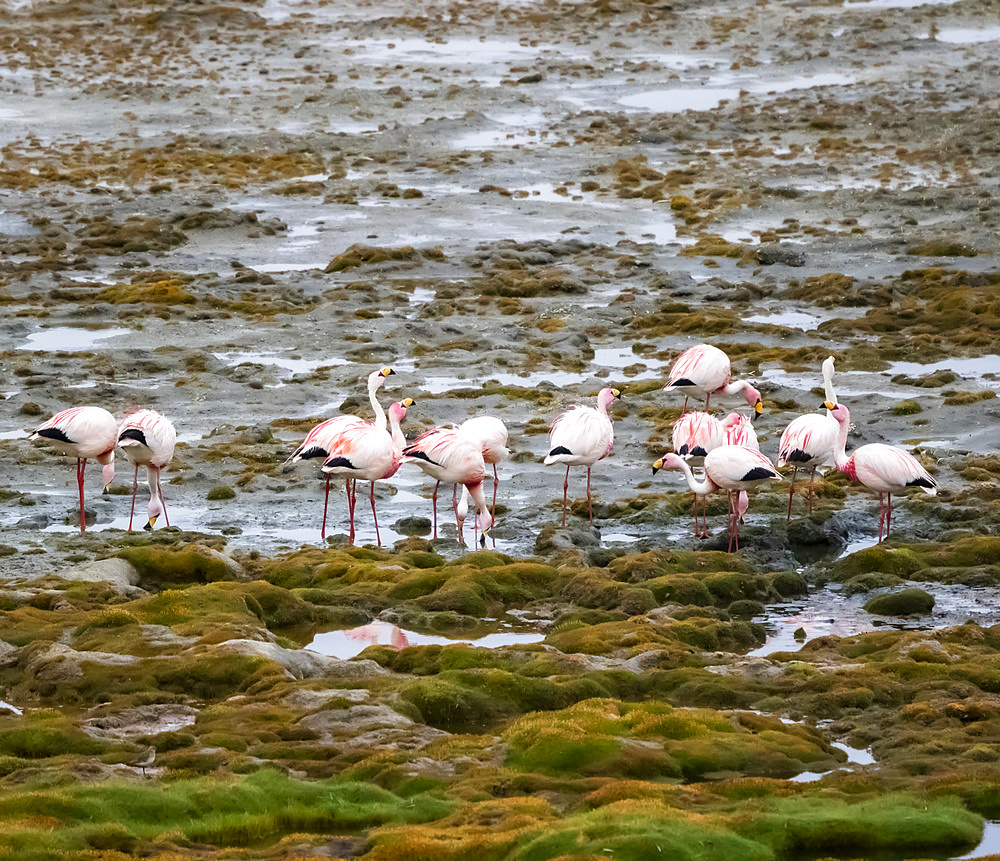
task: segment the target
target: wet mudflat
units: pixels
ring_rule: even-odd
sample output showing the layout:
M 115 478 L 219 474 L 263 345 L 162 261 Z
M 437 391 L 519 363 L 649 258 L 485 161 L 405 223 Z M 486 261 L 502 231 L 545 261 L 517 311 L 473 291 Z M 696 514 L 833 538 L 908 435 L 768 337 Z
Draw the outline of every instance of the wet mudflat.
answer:
M 639 2 L 368 3 L 274 0 L 207 5 L 38 1 L 0 6 L 0 838 L 0 858 L 106 857 L 646 858 L 683 849 L 698 858 L 977 857 L 996 850 L 1000 541 L 1000 269 L 995 7 L 984 0 L 699 4 Z M 691 538 L 690 496 L 675 472 L 651 475 L 681 403 L 660 389 L 678 352 L 704 340 L 722 347 L 765 397 L 760 444 L 773 457 L 784 425 L 819 406 L 820 362 L 835 355 L 837 392 L 856 422 L 847 447 L 883 441 L 912 449 L 941 484 L 938 496 L 898 498 L 890 544 L 875 548 L 873 499 L 832 472 L 819 480 L 813 516 L 798 496 L 786 526 L 787 484 L 754 494 L 738 554 L 724 554 L 724 501 L 710 503 L 710 540 Z M 430 482 L 406 465 L 376 492 L 383 548 L 346 548 L 346 496 L 335 486 L 330 543 L 319 540 L 323 482 L 313 464 L 282 465 L 313 423 L 341 412 L 369 415 L 363 380 L 383 364 L 394 368 L 381 402 L 413 398 L 405 434 L 489 412 L 510 426 L 512 459 L 500 466 L 499 517 L 486 550 L 460 549 L 443 490 L 439 541 L 429 542 Z M 123 460 L 110 496 L 88 475 L 88 534 L 78 535 L 72 464 L 24 441 L 28 428 L 75 404 L 157 408 L 176 422 L 180 445 L 163 483 L 172 528 L 128 535 L 130 475 Z M 571 524 L 558 530 L 563 470 L 540 465 L 551 418 L 615 385 L 615 454 L 594 469 L 596 529 L 587 525 L 583 475 L 571 474 Z M 359 546 L 376 538 L 367 501 L 359 507 Z

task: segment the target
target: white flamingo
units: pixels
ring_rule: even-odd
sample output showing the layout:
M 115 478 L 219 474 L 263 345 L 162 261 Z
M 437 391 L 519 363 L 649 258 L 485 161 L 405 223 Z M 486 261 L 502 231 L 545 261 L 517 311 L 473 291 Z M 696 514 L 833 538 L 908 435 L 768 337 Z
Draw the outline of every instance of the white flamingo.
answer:
M 477 526 L 480 533 L 480 543 L 485 545 L 486 534 L 493 522 L 482 488 L 485 472 L 485 465 L 480 444 L 462 435 L 457 428 L 435 428 L 423 434 L 403 450 L 404 461 L 415 464 L 436 481 L 432 496 L 433 516 L 433 537 L 437 539 L 437 496 L 439 487 L 442 482 L 453 484 L 453 505 L 456 515 L 459 542 L 463 543 L 462 524 L 458 516 L 457 484 L 463 484 L 475 502 L 478 509 Z
M 620 399 L 621 393 L 616 389 L 607 387 L 598 392 L 596 408 L 577 404 L 556 417 L 549 431 L 549 449 L 544 461 L 545 466 L 555 463 L 566 464 L 564 484 L 563 513 L 562 526 L 565 527 L 567 503 L 569 467 L 575 465 L 587 466 L 587 494 L 590 520 L 593 524 L 591 484 L 591 471 L 594 464 L 608 456 L 613 448 L 614 435 L 612 422 L 607 410 L 609 405 L 616 399 Z
M 494 480 L 491 514 L 495 519 L 496 498 L 498 485 L 497 464 L 502 462 L 508 458 L 510 453 L 507 447 L 508 437 L 508 429 L 500 419 L 492 416 L 477 416 L 469 419 L 462 423 L 458 429 L 460 434 L 480 445 L 484 461 L 488 465 L 492 465 Z M 467 492 L 463 490 L 463 498 Z
M 793 474 L 790 485 L 786 521 L 790 520 L 796 475 L 798 467 L 809 467 L 811 471 L 808 495 L 808 511 L 812 513 L 814 483 L 816 469 L 821 466 L 834 464 L 835 450 L 840 428 L 829 409 L 825 414 L 810 414 L 797 417 L 785 429 L 779 443 L 778 468 L 790 463 L 793 467 Z M 833 386 L 834 359 L 831 355 L 822 364 L 826 402 L 836 404 L 836 398 Z
M 729 550 L 738 549 L 738 524 L 742 513 L 740 509 L 743 503 L 739 498 L 739 493 L 750 489 L 764 482 L 781 479 L 770 460 L 759 451 L 742 446 L 726 445 L 712 450 L 706 455 L 704 463 L 705 478 L 699 482 L 694 476 L 691 468 L 684 459 L 673 453 L 666 454 L 652 465 L 654 474 L 660 469 L 679 469 L 683 471 L 689 488 L 697 494 L 706 496 L 718 490 L 726 491 L 729 498 Z
M 889 533 L 892 510 L 891 495 L 908 487 L 918 487 L 930 495 L 936 495 L 937 482 L 912 454 L 898 447 L 877 443 L 863 445 L 855 450 L 848 459 L 845 449 L 850 425 L 850 412 L 846 406 L 834 404 L 828 401 L 824 404 L 840 427 L 833 457 L 836 467 L 851 479 L 878 493 L 879 503 L 879 544 L 883 539 L 883 525 L 886 538 Z M 888 501 L 882 500 L 885 494 Z
M 28 439 L 44 439 L 50 442 L 58 452 L 77 458 L 77 479 L 79 494 L 80 526 L 81 532 L 86 530 L 83 492 L 84 474 L 87 459 L 94 458 L 102 465 L 102 481 L 106 493 L 114 477 L 114 450 L 117 440 L 117 423 L 112 414 L 103 408 L 92 406 L 84 406 L 63 410 L 38 427 Z
M 375 505 L 374 491 L 375 481 L 390 478 L 397 472 L 402 460 L 402 451 L 406 441 L 399 425 L 405 417 L 407 408 L 415 403 L 411 398 L 391 404 L 388 413 L 388 430 L 384 413 L 381 421 L 353 423 L 344 427 L 339 435 L 329 440 L 330 452 L 321 469 L 327 475 L 340 475 L 345 477 L 350 515 L 349 542 L 353 544 L 355 535 L 354 519 L 356 499 L 356 480 L 361 479 L 370 481 L 370 499 L 375 527 L 377 543 L 380 547 L 380 536 Z M 324 508 L 324 526 L 326 513 Z
M 176 432 L 172 423 L 158 411 L 143 408 L 124 417 L 117 430 L 118 443 L 127 457 L 135 466 L 129 524 L 128 530 L 132 530 L 139 466 L 145 466 L 150 496 L 147 508 L 148 520 L 144 528 L 151 532 L 158 518 L 162 513 L 169 527 L 169 518 L 163 498 L 160 481 L 161 471 L 168 467 L 173 457 L 176 443 Z
M 753 385 L 744 380 L 731 381 L 731 362 L 726 353 L 711 345 L 703 344 L 689 348 L 679 355 L 671 369 L 665 390 L 682 390 L 686 396 L 682 412 L 686 412 L 688 398 L 698 392 L 706 395 L 705 409 L 709 410 L 711 394 L 733 396 L 742 393 L 748 404 L 753 407 L 755 418 L 763 412 L 761 394 Z
M 696 411 L 682 414 L 675 423 L 672 432 L 672 444 L 674 452 L 690 462 L 701 464 L 708 452 L 726 443 L 726 430 L 722 423 L 707 412 Z M 696 538 L 707 538 L 707 498 L 694 494 L 693 504 Z M 699 500 L 702 500 L 702 526 L 699 522 Z

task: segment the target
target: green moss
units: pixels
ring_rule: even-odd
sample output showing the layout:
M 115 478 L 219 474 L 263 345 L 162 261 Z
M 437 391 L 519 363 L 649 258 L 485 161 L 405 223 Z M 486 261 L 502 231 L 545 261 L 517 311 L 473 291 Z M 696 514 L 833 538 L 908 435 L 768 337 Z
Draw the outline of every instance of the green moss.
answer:
M 913 615 L 924 615 L 930 613 L 936 601 L 933 596 L 921 589 L 908 589 L 900 592 L 877 596 L 865 604 L 865 610 L 873 614 L 898 616 Z
M 209 490 L 206 496 L 206 501 L 221 501 L 234 499 L 237 496 L 235 490 L 231 487 L 224 485 L 218 485 Z
M 188 545 L 182 548 L 162 547 L 151 545 L 124 548 L 117 554 L 128 561 L 138 570 L 143 581 L 154 583 L 176 583 L 207 582 L 230 579 L 233 575 L 230 566 L 226 561 L 208 553 L 197 545 Z
M 413 248 L 408 246 L 396 248 L 380 248 L 355 243 L 333 259 L 324 270 L 325 273 L 334 273 L 350 268 L 376 264 L 388 261 L 412 260 L 418 256 L 418 252 Z
M 913 551 L 905 548 L 894 549 L 881 545 L 862 549 L 836 562 L 832 570 L 832 578 L 839 582 L 844 582 L 860 575 L 875 572 L 888 574 L 905 579 L 927 565 Z
M 892 414 L 898 416 L 903 416 L 919 414 L 923 411 L 921 404 L 916 400 L 912 399 L 909 399 L 898 402 L 892 409 Z

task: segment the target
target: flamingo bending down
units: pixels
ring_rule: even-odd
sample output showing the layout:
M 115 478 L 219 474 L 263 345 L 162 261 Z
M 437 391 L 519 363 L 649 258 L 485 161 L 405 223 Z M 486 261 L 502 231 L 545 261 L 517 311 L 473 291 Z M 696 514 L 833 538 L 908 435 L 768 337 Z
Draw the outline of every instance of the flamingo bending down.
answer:
M 118 444 L 135 467 L 129 525 L 128 530 L 132 531 L 139 465 L 145 466 L 150 494 L 147 510 L 148 522 L 143 528 L 151 532 L 158 517 L 162 514 L 170 526 L 160 484 L 160 473 L 171 463 L 176 443 L 176 432 L 172 423 L 159 412 L 149 409 L 142 409 L 127 415 L 117 429 Z
M 493 522 L 482 488 L 485 471 L 485 463 L 480 444 L 464 436 L 457 428 L 435 428 L 425 433 L 403 450 L 404 461 L 415 464 L 437 481 L 432 495 L 433 515 L 433 537 L 437 539 L 437 494 L 441 482 L 453 484 L 453 506 L 455 510 L 459 541 L 463 543 L 461 522 L 458 515 L 457 484 L 463 484 L 475 502 L 478 509 L 477 526 L 480 532 L 480 544 L 485 545 L 486 534 Z
M 739 445 L 759 451 L 760 449 L 758 438 L 752 424 L 752 420 L 737 412 L 731 412 L 722 422 L 726 437 L 726 443 L 732 445 Z M 748 494 L 745 490 L 738 493 L 737 510 L 740 524 L 744 522 L 744 516 L 749 506 Z
M 323 462 L 322 471 L 327 475 L 341 475 L 345 477 L 350 519 L 349 542 L 353 545 L 355 534 L 354 517 L 356 498 L 356 480 L 361 479 L 370 481 L 370 498 L 378 546 L 380 546 L 380 536 L 375 506 L 374 491 L 374 481 L 392 477 L 397 472 L 402 460 L 402 449 L 406 442 L 399 425 L 405 417 L 407 408 L 415 403 L 411 398 L 391 404 L 388 413 L 389 430 L 386 429 L 384 413 L 382 423 L 359 422 L 346 426 L 338 436 L 329 440 L 330 450 L 328 458 Z M 326 509 L 324 507 L 324 530 Z
M 839 432 L 834 453 L 836 468 L 850 478 L 877 492 L 879 500 L 879 544 L 883 539 L 883 523 L 885 536 L 888 537 L 892 512 L 891 495 L 908 487 L 919 487 L 928 495 L 936 495 L 937 482 L 913 455 L 901 448 L 878 443 L 863 445 L 855 450 L 849 459 L 846 455 L 845 448 L 850 425 L 850 414 L 847 407 L 827 401 L 824 405 L 839 425 Z M 887 502 L 883 502 L 883 495 L 887 495 Z
M 549 433 L 549 451 L 544 460 L 545 465 L 556 463 L 567 464 L 564 482 L 563 515 L 562 526 L 565 527 L 566 517 L 569 469 L 571 465 L 583 465 L 587 467 L 587 494 L 590 520 L 593 524 L 591 485 L 591 470 L 593 465 L 607 456 L 612 451 L 614 438 L 613 427 L 607 409 L 614 399 L 621 399 L 620 390 L 605 387 L 598 393 L 596 408 L 577 404 L 555 418 Z
M 726 443 L 726 432 L 722 422 L 705 412 L 696 411 L 684 414 L 675 422 L 672 432 L 672 444 L 674 452 L 690 462 L 701 463 L 708 452 Z M 699 524 L 698 512 L 700 495 L 694 494 L 693 506 L 695 519 L 695 538 L 707 538 L 707 499 L 702 498 L 702 521 L 704 528 Z
M 742 446 L 724 445 L 709 452 L 704 461 L 704 480 L 697 481 L 690 467 L 684 459 L 673 453 L 666 454 L 652 465 L 653 473 L 663 468 L 683 470 L 690 489 L 697 494 L 706 496 L 718 490 L 726 490 L 729 498 L 729 550 L 738 549 L 738 524 L 746 508 L 746 501 L 739 498 L 739 492 L 748 490 L 763 482 L 781 479 L 770 460 L 759 451 Z
M 791 480 L 786 521 L 790 520 L 796 474 L 799 466 L 811 468 L 808 498 L 809 513 L 812 513 L 814 480 L 817 467 L 834 464 L 834 454 L 840 428 L 829 409 L 825 415 L 813 414 L 799 416 L 790 423 L 782 434 L 779 444 L 778 468 L 790 463 L 793 467 L 793 475 Z M 836 403 L 832 379 L 834 368 L 834 360 L 832 356 L 823 361 L 822 369 L 827 403 Z
M 764 411 L 760 392 L 746 380 L 731 381 L 731 363 L 726 353 L 711 345 L 703 344 L 689 348 L 679 355 L 671 369 L 665 390 L 679 389 L 685 393 L 685 399 L 682 414 L 686 412 L 688 398 L 697 392 L 705 393 L 706 397 L 705 409 L 709 409 L 711 394 L 734 396 L 742 392 L 748 404 L 754 408 L 754 419 Z
M 323 462 L 329 458 L 333 442 L 342 433 L 350 427 L 368 424 L 364 420 L 356 416 L 337 416 L 313 427 L 302 442 L 284 463 L 287 465 L 294 464 L 301 460 L 322 458 Z M 376 397 L 376 392 L 384 384 L 386 377 L 395 373 L 390 367 L 384 367 L 371 373 L 368 378 L 367 385 L 369 398 L 375 417 L 375 422 L 385 429 L 386 423 L 386 416 Z M 325 538 L 325 528 L 329 495 L 329 474 L 326 476 L 324 511 L 320 537 Z M 350 488 L 348 494 L 350 499 Z
M 510 453 L 507 447 L 508 435 L 508 429 L 500 419 L 492 416 L 478 416 L 467 420 L 460 425 L 458 429 L 460 434 L 480 445 L 484 462 L 492 466 L 494 478 L 493 495 L 491 514 L 495 520 L 495 511 L 498 483 L 497 464 L 508 458 Z
M 85 532 L 85 517 L 83 491 L 84 473 L 87 459 L 95 457 L 102 466 L 102 481 L 106 493 L 114 475 L 114 448 L 117 441 L 117 423 L 111 413 L 101 407 L 85 406 L 69 409 L 59 412 L 33 432 L 29 439 L 47 439 L 61 453 L 75 457 L 77 461 L 77 480 L 79 492 L 80 524 L 81 532 Z

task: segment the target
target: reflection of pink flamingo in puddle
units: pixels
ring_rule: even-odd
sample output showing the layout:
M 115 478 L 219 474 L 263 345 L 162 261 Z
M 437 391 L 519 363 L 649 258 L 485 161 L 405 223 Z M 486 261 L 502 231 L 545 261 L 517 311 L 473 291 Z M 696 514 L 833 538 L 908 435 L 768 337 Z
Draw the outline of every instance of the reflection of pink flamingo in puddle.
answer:
M 344 631 L 345 636 L 351 639 L 369 643 L 371 645 L 385 644 L 379 639 L 384 637 L 388 629 L 390 646 L 399 649 L 406 648 L 410 646 L 404 631 L 397 625 L 379 621 L 375 621 L 366 625 Z

